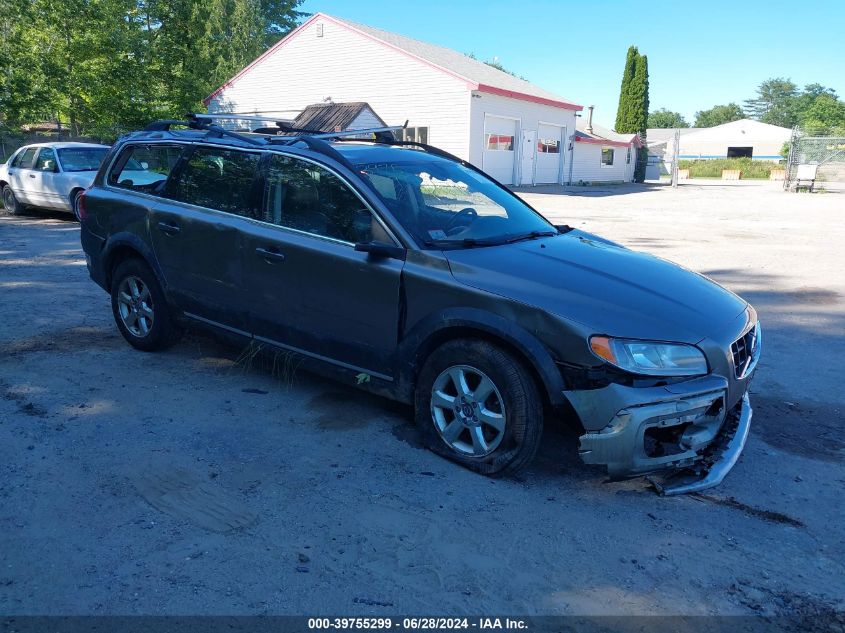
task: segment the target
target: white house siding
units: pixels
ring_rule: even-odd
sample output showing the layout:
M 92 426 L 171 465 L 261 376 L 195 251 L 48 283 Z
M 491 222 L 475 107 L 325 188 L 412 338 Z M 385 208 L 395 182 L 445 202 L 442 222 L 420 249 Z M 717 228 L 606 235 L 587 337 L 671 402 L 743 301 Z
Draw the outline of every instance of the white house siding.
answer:
M 464 158 L 469 158 L 469 128 L 471 92 L 464 81 L 341 25 L 321 17 L 306 26 L 278 49 L 260 61 L 210 101 L 209 112 L 242 112 L 292 110 L 284 115 L 292 118 L 307 105 L 320 102 L 329 97 L 336 102 L 366 101 L 388 125 L 402 124 L 407 118 L 410 126 L 428 126 L 430 143 Z M 322 37 L 317 36 L 322 25 Z
M 592 183 L 609 182 L 630 182 L 633 178 L 634 163 L 636 155 L 633 147 L 631 151 L 631 163 L 627 162 L 627 148 L 623 147 L 580 142 L 575 142 L 572 176 L 572 183 L 576 184 L 580 182 Z M 606 166 L 601 164 L 601 153 L 603 146 L 615 150 L 613 166 Z
M 561 182 L 557 177 L 556 172 L 562 174 L 562 183 L 566 181 L 570 157 L 568 137 L 575 133 L 575 111 L 481 92 L 475 92 L 471 101 L 469 161 L 487 171 L 490 166 L 485 164 L 485 154 L 489 160 L 492 153 L 485 151 L 485 120 L 495 117 L 514 120 L 515 137 L 511 178 L 497 161 L 493 175 L 506 184 L 521 183 Z M 522 140 L 522 131 L 532 131 L 540 133 L 542 123 L 546 132 L 553 125 L 564 129 L 560 132 L 564 138 L 559 156 L 563 161 L 563 167 L 559 172 L 549 164 L 549 160 L 538 161 L 535 157 L 532 174 L 523 174 L 522 148 L 527 146 Z M 532 147 L 536 153 L 536 142 Z

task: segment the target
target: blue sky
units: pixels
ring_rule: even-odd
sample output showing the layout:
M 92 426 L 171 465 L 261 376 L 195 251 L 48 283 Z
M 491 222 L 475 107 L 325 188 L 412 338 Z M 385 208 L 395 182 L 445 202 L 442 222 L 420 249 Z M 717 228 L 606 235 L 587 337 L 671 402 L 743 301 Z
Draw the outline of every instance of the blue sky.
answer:
M 305 0 L 301 9 L 311 13 L 320 11 L 475 55 L 484 60 L 497 58 L 504 66 L 544 88 L 583 105 L 596 105 L 595 121 L 610 127 L 614 122 L 624 58 L 629 45 L 635 44 L 649 59 L 651 109 L 663 107 L 680 112 L 692 123 L 695 111 L 752 97 L 758 83 L 775 75 L 790 78 L 799 86 L 815 82 L 834 88 L 845 99 L 845 1 L 815 1 L 803 3 L 772 1 L 638 2 L 607 0 L 583 0 L 577 4 L 563 0 L 413 0 Z

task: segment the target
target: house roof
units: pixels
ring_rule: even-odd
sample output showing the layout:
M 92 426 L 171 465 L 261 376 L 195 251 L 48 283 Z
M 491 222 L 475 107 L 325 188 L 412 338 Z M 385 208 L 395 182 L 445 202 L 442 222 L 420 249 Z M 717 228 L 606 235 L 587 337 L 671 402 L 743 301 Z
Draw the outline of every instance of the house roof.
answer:
M 347 102 L 345 103 L 329 103 L 313 104 L 306 107 L 295 119 L 291 126 L 308 130 L 319 130 L 329 132 L 342 131 L 347 130 L 359 115 L 366 109 L 379 121 L 382 126 L 386 125 L 382 119 L 378 116 L 366 102 Z
M 710 137 L 747 135 L 746 139 L 762 140 L 768 138 L 779 139 L 783 137 L 788 138 L 791 133 L 790 129 L 765 123 L 751 119 L 741 119 L 716 126 L 699 128 L 679 128 L 682 137 L 694 136 L 703 137 Z M 647 129 L 647 141 L 649 145 L 664 143 L 673 140 L 675 129 Z
M 675 128 L 648 128 L 646 134 L 647 142 L 649 145 L 653 144 L 666 142 L 674 138 Z M 679 128 L 682 136 L 699 131 L 706 128 Z
M 636 134 L 620 134 L 594 123 L 592 125 L 592 132 L 586 132 L 587 122 L 580 119 L 576 121 L 576 127 L 575 138 L 576 142 L 581 142 L 608 145 L 622 146 L 626 147 L 632 144 L 639 147 L 641 143 L 639 136 Z
M 289 41 L 314 21 L 321 19 L 329 21 L 356 32 L 419 60 L 446 73 L 464 80 L 470 89 L 479 91 L 571 110 L 582 110 L 583 107 L 525 80 L 506 73 L 457 51 L 365 25 L 345 20 L 323 13 L 316 13 L 310 18 L 204 100 L 207 106 L 211 99 L 228 87 L 266 58 L 281 48 Z

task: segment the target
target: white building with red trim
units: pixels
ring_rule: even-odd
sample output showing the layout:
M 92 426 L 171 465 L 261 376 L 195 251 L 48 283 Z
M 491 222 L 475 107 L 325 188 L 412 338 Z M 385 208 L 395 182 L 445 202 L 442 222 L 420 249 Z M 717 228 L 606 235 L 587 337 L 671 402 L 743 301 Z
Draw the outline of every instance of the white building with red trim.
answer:
M 576 115 L 582 106 L 456 51 L 323 14 L 318 12 L 204 100 L 210 112 L 255 113 L 291 118 L 308 105 L 323 102 L 367 102 L 389 126 L 410 121 L 404 138 L 429 143 L 471 161 L 505 184 L 526 185 L 569 182 L 575 145 Z
M 591 105 L 586 121 L 580 119 L 576 125 L 574 158 L 571 164 L 571 173 L 567 180 L 572 184 L 624 183 L 633 181 L 637 149 L 643 145 L 638 134 L 620 134 L 593 123 Z

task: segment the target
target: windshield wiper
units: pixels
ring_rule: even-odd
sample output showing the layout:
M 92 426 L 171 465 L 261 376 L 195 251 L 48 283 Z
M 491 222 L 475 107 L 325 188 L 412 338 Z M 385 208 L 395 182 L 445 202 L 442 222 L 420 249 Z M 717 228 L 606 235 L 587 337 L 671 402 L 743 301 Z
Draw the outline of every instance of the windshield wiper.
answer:
M 504 241 L 504 243 L 513 243 L 526 240 L 532 239 L 536 239 L 542 237 L 550 237 L 560 234 L 556 231 L 536 231 L 536 230 L 528 233 L 512 237 Z
M 447 239 L 431 240 L 427 240 L 423 243 L 427 246 L 439 247 L 450 246 L 456 246 L 468 248 L 491 246 L 499 245 L 507 243 L 503 240 L 478 239 L 474 238 L 465 238 L 452 240 Z

